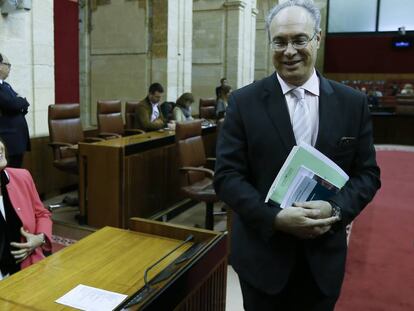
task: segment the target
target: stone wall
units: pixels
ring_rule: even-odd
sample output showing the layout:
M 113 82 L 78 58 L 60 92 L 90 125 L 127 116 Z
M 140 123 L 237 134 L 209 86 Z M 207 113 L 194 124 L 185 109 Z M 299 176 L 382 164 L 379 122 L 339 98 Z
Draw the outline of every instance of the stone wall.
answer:
M 230 85 L 235 89 L 243 86 L 252 82 L 254 78 L 254 73 L 255 27 L 257 10 L 256 9 L 256 0 L 233 1 L 229 0 L 225 1 L 221 0 L 194 0 L 193 9 L 193 73 L 192 78 L 193 92 L 197 100 L 200 98 L 208 98 L 215 97 L 215 88 L 219 83 L 220 78 L 226 77 Z
M 26 116 L 31 136 L 40 136 L 48 134 L 47 115 L 48 105 L 55 103 L 54 82 L 54 51 L 53 18 L 53 0 L 32 1 L 32 9 L 29 11 L 23 10 L 19 10 L 12 12 L 6 16 L 0 15 L 0 52 L 5 54 L 9 59 L 12 65 L 10 74 L 7 80 L 20 95 L 27 98 L 30 104 L 29 112 Z

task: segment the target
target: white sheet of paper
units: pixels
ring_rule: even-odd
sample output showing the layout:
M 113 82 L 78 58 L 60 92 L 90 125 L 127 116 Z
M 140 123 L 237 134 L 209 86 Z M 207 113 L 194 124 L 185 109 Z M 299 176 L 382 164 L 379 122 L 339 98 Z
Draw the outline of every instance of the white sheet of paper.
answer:
M 124 300 L 128 296 L 125 295 L 109 291 L 88 286 L 80 284 L 58 299 L 55 302 L 75 308 L 82 310 L 91 311 L 108 311 L 112 310 Z

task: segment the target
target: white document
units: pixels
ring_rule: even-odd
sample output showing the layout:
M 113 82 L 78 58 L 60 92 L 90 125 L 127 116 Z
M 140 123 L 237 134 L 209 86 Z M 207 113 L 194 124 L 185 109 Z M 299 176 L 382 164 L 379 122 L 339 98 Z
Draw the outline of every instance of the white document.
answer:
M 110 311 L 117 307 L 128 295 L 125 295 L 84 285 L 80 284 L 58 299 L 55 302 L 68 306 L 82 310 L 93 311 Z
M 307 182 L 304 182 L 305 177 L 312 178 L 315 174 L 302 165 L 297 174 L 289 187 L 287 192 L 280 206 L 282 208 L 290 206 L 295 202 L 304 202 L 307 198 L 311 192 L 313 188 L 316 183 L 314 180 L 310 185 L 309 183 L 309 179 L 307 179 Z
M 339 189 L 348 181 L 349 177 L 337 164 L 313 147 L 304 143 L 300 143 L 299 146 L 294 146 L 289 154 L 282 167 L 278 173 L 269 190 L 265 199 L 265 204 L 270 200 L 276 203 L 282 204 L 291 184 L 298 173 L 300 167 L 304 166 L 309 170 L 316 174 L 321 178 Z M 301 180 L 296 180 L 296 182 L 300 182 Z

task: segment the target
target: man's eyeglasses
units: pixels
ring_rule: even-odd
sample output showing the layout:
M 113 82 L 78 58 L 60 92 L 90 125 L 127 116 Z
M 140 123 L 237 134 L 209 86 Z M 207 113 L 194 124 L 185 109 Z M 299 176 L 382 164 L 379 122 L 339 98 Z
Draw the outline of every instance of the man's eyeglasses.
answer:
M 8 67 L 9 68 L 11 68 L 11 65 L 12 64 L 3 62 L 1 63 L 0 64 L 2 64 Z
M 270 46 L 273 51 L 281 52 L 286 50 L 288 46 L 289 43 L 291 43 L 292 47 L 297 50 L 300 50 L 306 48 L 309 43 L 310 42 L 315 38 L 316 34 L 316 31 L 311 38 L 307 37 L 306 35 L 300 36 L 291 40 L 286 41 L 278 39 L 274 40 L 275 41 L 270 42 Z

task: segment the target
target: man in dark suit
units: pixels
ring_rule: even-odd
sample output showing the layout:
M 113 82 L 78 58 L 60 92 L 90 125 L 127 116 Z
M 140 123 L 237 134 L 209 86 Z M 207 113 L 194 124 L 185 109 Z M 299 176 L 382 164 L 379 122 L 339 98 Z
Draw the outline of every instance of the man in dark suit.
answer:
M 345 228 L 372 199 L 380 185 L 379 174 L 372 137 L 372 130 L 366 96 L 359 92 L 343 85 L 323 78 L 314 67 L 321 38 L 320 23 L 320 13 L 311 0 L 291 0 L 275 6 L 268 15 L 267 24 L 276 72 L 270 76 L 233 92 L 230 97 L 225 120 L 219 135 L 216 156 L 215 188 L 219 197 L 233 209 L 231 264 L 239 276 L 245 310 L 277 310 L 324 311 L 333 310 L 343 281 L 347 245 Z M 309 143 L 337 163 L 351 177 L 344 187 L 327 201 L 298 202 L 283 209 L 277 204 L 264 202 L 267 193 L 293 146 L 301 141 Z M 300 101 L 296 94 L 297 90 L 303 93 Z M 307 113 L 296 114 L 303 109 Z
M 224 77 L 220 79 L 220 86 L 216 87 L 215 91 L 216 95 L 216 100 L 218 100 L 221 96 L 223 86 L 227 85 L 227 79 Z
M 28 128 L 25 116 L 28 111 L 29 104 L 26 99 L 19 96 L 5 80 L 9 75 L 11 67 L 10 63 L 5 55 L 0 54 L 0 136 L 5 143 L 8 151 L 8 166 L 13 167 L 20 168 L 22 165 L 24 153 L 26 150 L 30 150 L 30 141 Z

